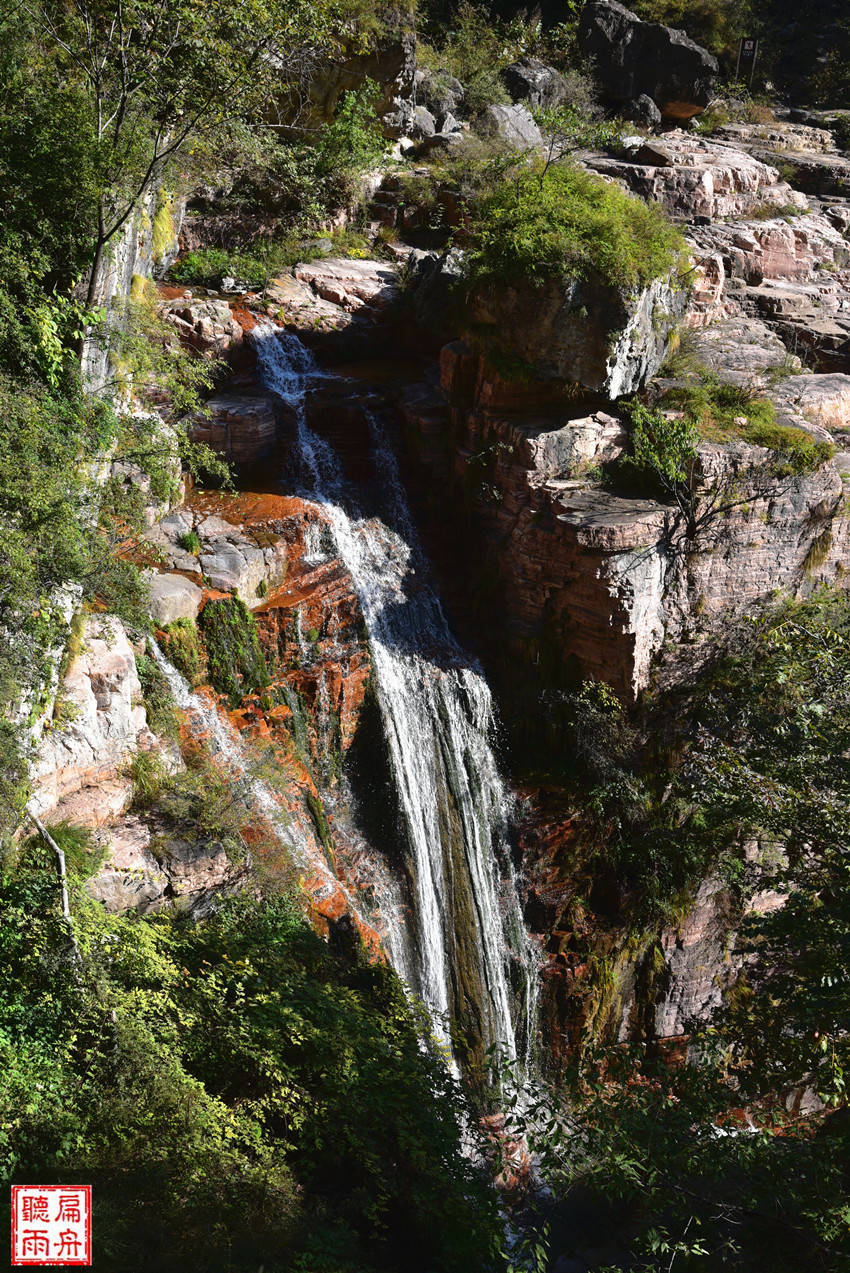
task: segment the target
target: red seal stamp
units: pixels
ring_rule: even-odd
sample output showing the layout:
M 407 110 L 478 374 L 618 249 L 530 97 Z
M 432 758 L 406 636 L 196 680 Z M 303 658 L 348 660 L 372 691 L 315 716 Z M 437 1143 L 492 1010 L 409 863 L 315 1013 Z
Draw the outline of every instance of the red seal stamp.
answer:
M 25 1185 L 12 1187 L 12 1266 L 90 1266 L 92 1262 L 91 1251 L 91 1186 L 43 1186 Z

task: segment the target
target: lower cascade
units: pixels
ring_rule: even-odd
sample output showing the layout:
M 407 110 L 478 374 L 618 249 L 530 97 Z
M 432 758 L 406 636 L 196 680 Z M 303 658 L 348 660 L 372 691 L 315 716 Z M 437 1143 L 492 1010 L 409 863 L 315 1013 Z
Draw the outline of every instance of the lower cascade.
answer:
M 481 1057 L 493 1047 L 512 1060 L 530 1053 L 533 1034 L 536 978 L 531 947 L 524 929 L 513 876 L 503 788 L 489 739 L 493 724 L 491 695 L 483 676 L 453 638 L 439 600 L 427 580 L 427 566 L 416 535 L 394 457 L 377 419 L 369 418 L 371 457 L 381 488 L 381 516 L 365 514 L 332 447 L 306 424 L 305 395 L 311 380 L 322 375 L 302 342 L 261 319 L 253 333 L 264 384 L 294 409 L 299 457 L 306 484 L 304 496 L 322 505 L 328 515 L 338 551 L 353 580 L 360 601 L 374 667 L 375 685 L 390 762 L 403 837 L 411 905 L 409 922 L 388 921 L 387 953 L 401 977 L 432 1011 L 437 1033 L 456 1055 Z

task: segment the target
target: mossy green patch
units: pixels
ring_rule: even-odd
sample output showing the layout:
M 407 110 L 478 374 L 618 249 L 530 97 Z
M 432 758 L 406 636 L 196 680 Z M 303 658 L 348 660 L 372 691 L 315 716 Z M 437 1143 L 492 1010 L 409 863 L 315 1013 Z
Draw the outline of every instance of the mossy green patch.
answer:
M 155 264 L 161 263 L 169 251 L 174 248 L 176 237 L 174 223 L 174 207 L 175 201 L 173 193 L 162 188 L 158 191 L 156 207 L 152 228 L 152 256 Z
M 180 618 L 164 626 L 162 633 L 162 647 L 166 656 L 191 684 L 198 684 L 204 672 L 204 654 L 197 625 L 191 618 Z
M 198 618 L 206 647 L 210 682 L 218 692 L 227 696 L 231 706 L 237 706 L 246 695 L 264 689 L 269 683 L 269 676 L 264 655 L 260 647 L 254 618 L 242 599 L 233 597 L 208 602 Z
M 818 440 L 803 429 L 780 424 L 776 420 L 774 405 L 770 399 L 759 396 L 750 388 L 720 381 L 715 374 L 701 370 L 691 381 L 668 390 L 662 401 L 664 405 L 677 406 L 683 410 L 685 421 L 694 428 L 702 440 L 722 442 L 740 438 L 751 444 L 774 452 L 776 472 L 781 476 L 813 471 L 831 458 L 834 448 L 830 443 Z

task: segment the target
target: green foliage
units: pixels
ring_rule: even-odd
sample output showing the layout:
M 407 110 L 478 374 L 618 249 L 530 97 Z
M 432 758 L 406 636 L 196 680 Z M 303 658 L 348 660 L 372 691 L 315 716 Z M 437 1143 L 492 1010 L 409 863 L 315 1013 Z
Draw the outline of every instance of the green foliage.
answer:
M 618 146 L 625 130 L 633 132 L 635 126 L 626 124 L 620 118 L 606 118 L 594 109 L 591 98 L 589 105 L 561 105 L 555 108 L 536 109 L 532 113 L 545 138 L 552 139 L 553 148 L 556 153 L 577 149 L 601 149 Z
M 771 450 L 777 456 L 775 465 L 777 473 L 787 475 L 808 473 L 819 468 L 835 454 L 835 448 L 832 444 L 815 438 L 804 430 L 791 426 L 780 425 L 771 421 L 751 419 L 743 434 L 744 439 L 751 444 Z
M 451 25 L 446 33 L 442 31 L 439 50 L 420 45 L 418 57 L 420 64 L 435 69 L 444 69 L 461 81 L 465 89 L 464 104 L 468 111 L 474 112 L 492 103 L 505 103 L 510 101 L 497 73 L 522 53 L 524 28 L 520 21 L 513 24 L 498 23 L 484 5 L 477 5 L 468 0 L 462 0 L 452 15 Z
M 155 264 L 161 264 L 166 255 L 173 247 L 176 237 L 174 222 L 174 209 L 175 199 L 174 194 L 170 191 L 160 188 L 157 193 L 156 207 L 152 227 L 152 256 Z
M 233 597 L 208 602 L 200 613 L 198 623 L 203 635 L 207 655 L 210 682 L 218 692 L 227 696 L 231 706 L 237 706 L 246 695 L 263 689 L 270 682 L 265 659 L 260 646 L 253 616 L 241 598 Z
M 205 752 L 190 752 L 186 758 L 185 768 L 165 778 L 157 788 L 151 803 L 160 821 L 165 820 L 170 832 L 164 837 L 165 850 L 171 835 L 206 848 L 213 843 L 222 844 L 232 863 L 245 858 L 243 829 L 250 815 L 232 785 Z
M 247 248 L 233 247 L 228 249 L 211 247 L 193 250 L 185 255 L 169 272 L 169 277 L 176 282 L 219 288 L 224 278 L 229 277 L 252 288 L 261 289 L 274 279 L 283 275 L 295 264 L 315 259 L 323 254 L 317 244 L 319 240 L 304 239 L 304 223 L 282 238 L 269 241 L 256 238 Z M 367 254 L 367 240 L 357 230 L 345 229 L 333 232 L 327 236 L 333 253 L 361 258 Z M 326 208 L 335 207 L 335 197 L 328 193 Z
M 576 1259 L 604 1234 L 608 1252 L 604 1269 L 661 1273 L 671 1269 L 727 1269 L 734 1273 L 793 1273 L 802 1266 L 824 1273 L 840 1273 L 850 1257 L 850 1235 L 846 1222 L 847 1142 L 844 1127 L 816 1130 L 807 1124 L 785 1125 L 782 1111 L 755 1112 L 756 1127 L 742 1126 L 728 1111 L 736 1096 L 727 1084 L 717 1052 L 708 1048 L 688 1065 L 678 1066 L 644 1046 L 620 1045 L 588 1054 L 563 1091 L 521 1082 L 507 1066 L 507 1130 L 509 1138 L 525 1138 L 551 1193 L 545 1205 L 523 1215 L 526 1251 L 544 1239 L 551 1261 Z M 518 1260 L 517 1267 L 536 1267 Z
M 699 435 L 689 415 L 669 415 L 634 400 L 628 405 L 631 422 L 631 454 L 623 458 L 620 465 L 621 471 L 636 475 L 638 479 L 662 494 L 673 492 L 691 482 Z
M 161 645 L 164 653 L 168 659 L 182 674 L 191 685 L 199 684 L 205 673 L 205 659 L 199 631 L 195 621 L 189 618 L 181 618 L 163 626 L 161 638 Z
M 334 1270 L 369 1273 L 404 1267 L 415 1273 L 437 1268 L 454 1273 L 485 1267 L 496 1220 L 492 1198 L 460 1148 L 460 1094 L 438 1057 L 424 1050 L 401 987 L 389 969 L 336 953 L 306 926 L 288 897 L 235 899 L 198 925 L 165 914 L 150 920 L 109 915 L 74 885 L 72 896 L 84 965 L 82 981 L 69 963 L 53 858 L 36 840 L 6 864 L 0 886 L 0 950 L 5 971 L 0 996 L 0 1161 L 4 1181 L 93 1182 L 99 1265 L 108 1271 L 143 1266 L 157 1273 L 223 1273 L 262 1266 L 269 1272 Z
M 832 133 L 837 146 L 842 150 L 850 150 L 850 114 L 842 114 L 826 124 L 826 126 Z
M 683 246 L 681 236 L 657 208 L 630 197 L 614 185 L 607 183 L 564 160 L 553 165 L 532 167 L 514 173 L 476 206 L 471 227 L 471 245 L 465 260 L 466 275 L 472 282 L 526 279 L 538 281 L 554 277 L 582 278 L 595 273 L 611 285 L 628 292 L 643 286 L 673 269 Z
M 850 803 L 845 738 L 850 736 L 850 609 L 844 597 L 824 591 L 803 605 L 787 605 L 748 625 L 738 636 L 737 647 L 705 689 L 700 710 L 701 734 L 685 772 L 695 796 L 710 808 L 719 828 L 740 835 L 741 827 L 784 846 L 788 862 L 776 864 L 774 886 L 789 894 L 783 910 L 747 921 L 747 945 L 762 955 L 752 980 L 759 994 L 741 997 L 731 1008 L 722 1036 L 738 1057 L 742 1085 L 757 1092 L 813 1071 L 816 1085 L 827 1095 L 844 1097 L 850 1046 L 843 1024 L 850 1012 L 850 883 L 847 834 Z
M 47 829 L 52 838 L 63 852 L 65 857 L 66 871 L 82 882 L 95 873 L 106 856 L 106 846 L 96 844 L 90 829 L 75 824 L 67 820 L 49 825 Z
M 689 36 L 723 59 L 725 65 L 733 71 L 737 55 L 738 41 L 742 35 L 752 33 L 747 23 L 752 17 L 748 1 L 730 5 L 724 0 L 633 0 L 632 9 L 642 19 L 685 29 Z
M 152 731 L 159 736 L 168 739 L 177 738 L 178 732 L 175 702 L 166 678 L 152 655 L 146 653 L 136 655 L 136 665 L 145 705 L 148 724 Z
M 219 288 L 224 277 L 229 277 L 252 288 L 260 289 L 309 254 L 304 252 L 301 239 L 295 238 L 281 242 L 253 245 L 249 251 L 232 251 L 214 247 L 197 249 L 186 254 L 171 270 L 169 276 L 176 282 Z
M 163 758 L 159 750 L 137 751 L 129 765 L 129 772 L 133 787 L 133 803 L 138 808 L 147 808 L 155 804 L 168 776 Z
M 188 553 L 196 556 L 200 553 L 201 547 L 201 539 L 195 530 L 190 530 L 178 536 L 178 546 Z
M 317 175 L 333 189 L 337 201 L 342 202 L 353 190 L 354 183 L 359 176 L 375 167 L 385 158 L 388 149 L 374 107 L 380 96 L 380 89 L 374 81 L 366 79 L 358 89 L 343 93 L 330 124 L 320 131 L 314 143 Z
M 721 442 L 739 437 L 755 446 L 761 446 L 775 453 L 774 471 L 780 477 L 813 471 L 831 458 L 835 448 L 797 427 L 780 425 L 776 421 L 773 403 L 748 387 L 720 381 L 715 374 L 701 369 L 686 384 L 672 388 L 664 396 L 664 403 L 683 409 L 684 421 L 704 439 Z

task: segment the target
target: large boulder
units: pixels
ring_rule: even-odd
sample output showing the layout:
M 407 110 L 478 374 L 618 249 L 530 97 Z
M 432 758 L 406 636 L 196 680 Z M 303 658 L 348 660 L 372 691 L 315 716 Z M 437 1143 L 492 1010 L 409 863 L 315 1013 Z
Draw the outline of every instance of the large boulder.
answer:
M 543 137 L 528 108 L 520 103 L 512 105 L 489 105 L 476 118 L 473 126 L 476 133 L 480 136 L 499 141 L 503 144 L 519 151 L 527 151 L 543 146 Z
M 160 307 L 163 319 L 175 328 L 182 342 L 208 360 L 219 358 L 242 341 L 243 329 L 235 319 L 227 302 L 219 299 L 196 297 L 188 290 L 183 297 L 167 301 Z
M 366 52 L 352 52 L 336 61 L 322 60 L 318 62 L 305 94 L 298 92 L 284 108 L 284 113 L 290 115 L 297 126 L 309 129 L 333 119 L 339 100 L 345 92 L 360 89 L 367 80 L 377 85 L 378 93 L 375 109 L 383 123 L 385 136 L 396 137 L 404 135 L 409 117 L 414 83 L 416 38 L 414 32 L 401 26 L 393 30 L 389 24 Z
M 160 520 L 147 537 L 175 573 L 161 573 L 153 576 L 150 586 L 152 615 L 160 625 L 182 617 L 196 618 L 202 598 L 202 589 L 184 575 L 196 574 L 200 584 L 202 575 L 211 586 L 222 591 L 236 589 L 249 608 L 261 605 L 265 596 L 282 582 L 287 568 L 287 547 L 283 537 L 265 530 L 259 537 L 249 527 L 232 523 L 216 515 L 202 515 L 189 510 L 179 510 Z M 197 553 L 192 555 L 183 546 L 190 531 L 198 538 Z
M 524 56 L 502 70 L 501 79 L 513 102 L 523 102 L 532 107 L 547 108 L 559 105 L 565 99 L 567 91 L 564 79 L 558 71 L 532 56 Z
M 505 284 L 483 289 L 472 299 L 475 322 L 493 328 L 493 343 L 524 360 L 541 379 L 570 381 L 614 399 L 637 390 L 659 369 L 670 349 L 673 334 L 687 307 L 688 292 L 671 279 L 658 279 L 640 292 L 624 292 L 591 275 L 584 279 L 559 278 L 543 284 Z
M 197 616 L 203 596 L 202 589 L 190 580 L 180 575 L 168 573 L 154 573 L 149 580 L 150 610 L 152 617 L 160 626 L 184 618 L 193 619 Z
M 425 106 L 436 116 L 449 112 L 457 112 L 462 105 L 465 91 L 461 82 L 447 71 L 442 69 L 434 71 L 426 69 L 417 69 L 414 78 L 414 94 L 416 102 Z
M 702 112 L 711 100 L 714 82 L 719 70 L 718 60 L 680 30 L 644 21 L 615 0 L 592 0 L 584 7 L 579 24 L 579 46 L 584 57 L 592 59 L 596 76 L 606 97 L 612 102 L 626 103 L 646 94 L 654 100 L 666 118 L 687 119 Z

